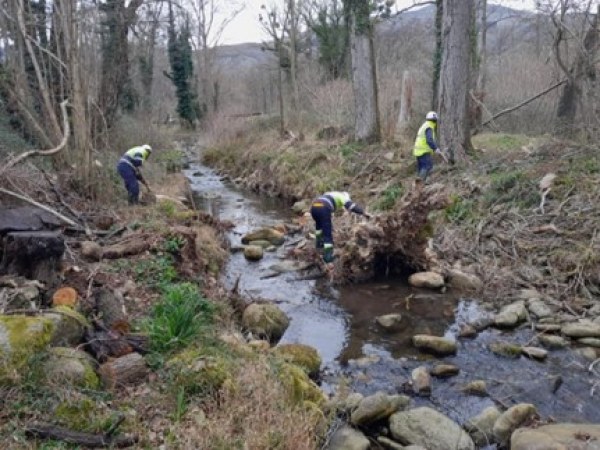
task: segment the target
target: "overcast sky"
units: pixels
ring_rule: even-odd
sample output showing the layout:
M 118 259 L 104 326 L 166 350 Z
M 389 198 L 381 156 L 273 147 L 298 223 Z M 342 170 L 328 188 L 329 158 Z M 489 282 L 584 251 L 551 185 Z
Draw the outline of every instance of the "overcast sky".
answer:
M 221 44 L 234 44 L 246 42 L 260 42 L 266 38 L 262 31 L 258 21 L 258 17 L 260 12 L 260 6 L 263 4 L 270 4 L 276 0 L 242 0 L 245 5 L 244 9 L 232 22 L 227 28 L 224 33 L 221 40 Z M 500 0 L 498 1 L 491 1 L 490 3 L 502 4 L 517 9 L 534 9 L 534 0 Z M 413 0 L 396 0 L 396 3 L 399 8 L 413 4 Z M 276 3 L 282 3 L 284 0 L 277 0 Z

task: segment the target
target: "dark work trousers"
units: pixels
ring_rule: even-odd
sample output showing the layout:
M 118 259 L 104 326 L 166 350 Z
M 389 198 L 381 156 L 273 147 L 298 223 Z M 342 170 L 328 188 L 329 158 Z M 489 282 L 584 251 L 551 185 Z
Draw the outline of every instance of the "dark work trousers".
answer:
M 332 209 L 325 203 L 321 201 L 314 201 L 310 211 L 311 215 L 315 222 L 315 227 L 317 231 L 322 231 L 324 244 L 329 244 L 333 245 L 332 226 Z
M 124 162 L 119 162 L 117 168 L 119 175 L 123 178 L 125 186 L 128 192 L 128 200 L 130 204 L 137 204 L 139 200 L 139 195 L 140 189 L 138 180 L 134 168 L 128 164 Z
M 418 176 L 425 182 L 433 167 L 433 159 L 431 153 L 427 153 L 423 155 L 418 157 L 417 156 Z

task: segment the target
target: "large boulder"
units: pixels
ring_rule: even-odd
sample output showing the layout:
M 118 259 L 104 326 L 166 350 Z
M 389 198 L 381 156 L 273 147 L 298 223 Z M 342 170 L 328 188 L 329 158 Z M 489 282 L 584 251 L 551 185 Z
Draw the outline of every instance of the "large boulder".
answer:
M 99 379 L 94 370 L 94 361 L 92 357 L 86 353 L 82 351 L 67 347 L 54 347 L 49 350 L 49 357 L 44 366 L 46 379 L 51 383 L 61 383 L 61 385 L 67 384 L 80 387 L 87 389 L 97 389 L 100 383 Z
M 501 414 L 501 415 L 496 421 L 493 428 L 493 434 L 496 442 L 504 446 L 509 440 L 513 432 L 536 414 L 537 410 L 533 404 L 528 404 L 522 403 L 513 406 Z
M 433 272 L 419 272 L 411 275 L 408 280 L 409 284 L 415 287 L 419 287 L 433 289 L 438 289 L 444 286 L 444 278 L 440 274 Z
M 511 437 L 511 450 L 600 450 L 600 425 L 596 424 L 574 424 L 566 423 L 562 424 L 545 425 L 535 429 L 521 428 L 516 430 Z
M 486 408 L 479 414 L 469 419 L 464 425 L 465 430 L 470 434 L 475 444 L 479 447 L 489 446 L 494 442 L 493 427 L 497 419 L 500 417 L 501 413 L 498 408 L 494 406 L 491 406 Z
M 271 304 L 257 304 L 255 303 L 248 306 L 244 311 L 242 319 L 242 323 L 243 327 L 252 333 L 256 337 L 264 338 L 272 342 L 276 342 L 281 338 L 288 327 L 290 322 L 286 314 L 279 308 L 275 305 Z
M 276 230 L 272 228 L 262 228 L 246 234 L 242 238 L 242 243 L 247 244 L 252 241 L 257 241 L 262 240 L 269 241 L 273 245 L 282 245 L 285 240 L 285 235 L 280 231 Z
M 273 349 L 274 353 L 284 360 L 300 367 L 306 371 L 311 376 L 316 376 L 320 370 L 321 362 L 321 358 L 318 352 L 315 348 L 302 344 L 295 343 L 291 344 L 283 344 L 278 346 Z
M 395 440 L 405 445 L 420 445 L 430 450 L 448 450 L 450 441 L 452 450 L 474 450 L 474 443 L 467 433 L 456 423 L 442 414 L 428 407 L 421 407 L 407 411 L 397 412 L 390 417 L 390 430 L 394 439 Z
M 600 324 L 587 320 L 581 320 L 583 321 L 569 323 L 563 326 L 561 332 L 565 335 L 572 338 L 589 338 L 600 337 Z
M 409 398 L 401 395 L 389 396 L 383 393 L 379 392 L 376 394 L 363 398 L 356 409 L 352 412 L 350 421 L 353 425 L 360 426 L 367 425 L 386 418 L 397 411 L 406 408 L 410 402 Z
M 0 378 L 6 375 L 10 375 L 20 370 L 27 362 L 28 358 L 36 353 L 45 349 L 51 342 L 56 328 L 55 323 L 51 318 L 41 315 L 35 316 L 13 315 L 0 315 Z
M 525 305 L 523 301 L 519 301 L 506 306 L 496 315 L 494 319 L 494 323 L 497 327 L 508 328 L 514 327 L 526 319 L 527 315 L 527 311 Z
M 368 450 L 370 446 L 370 442 L 363 433 L 348 426 L 344 425 L 336 430 L 329 441 L 329 442 L 325 448 L 327 450 Z
M 448 355 L 455 354 L 457 350 L 456 342 L 450 340 L 442 337 L 421 334 L 413 336 L 412 341 L 414 346 L 420 350 L 434 353 L 440 355 Z

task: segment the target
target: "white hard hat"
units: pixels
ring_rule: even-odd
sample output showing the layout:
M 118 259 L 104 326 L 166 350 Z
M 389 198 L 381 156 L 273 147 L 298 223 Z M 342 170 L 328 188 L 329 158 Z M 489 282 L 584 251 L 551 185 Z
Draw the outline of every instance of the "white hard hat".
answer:
M 142 147 L 145 151 L 146 150 L 151 153 L 152 151 L 152 149 L 150 145 L 146 144 L 142 145 Z
M 349 192 L 342 192 L 342 195 L 346 203 L 347 202 L 351 200 Z
M 435 111 L 431 111 L 426 114 L 426 120 L 437 121 L 438 119 L 437 113 Z

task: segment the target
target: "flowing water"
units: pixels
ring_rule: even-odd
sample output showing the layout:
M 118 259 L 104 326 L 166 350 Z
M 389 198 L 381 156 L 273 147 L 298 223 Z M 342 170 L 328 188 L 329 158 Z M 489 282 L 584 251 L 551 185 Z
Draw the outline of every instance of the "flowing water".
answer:
M 461 423 L 486 407 L 498 403 L 506 406 L 521 402 L 534 403 L 543 420 L 582 422 L 600 422 L 600 392 L 591 393 L 594 383 L 600 381 L 588 372 L 589 362 L 571 350 L 552 351 L 544 363 L 522 357 L 513 359 L 496 356 L 487 347 L 490 342 L 503 341 L 524 344 L 534 342 L 535 335 L 527 326 L 508 332 L 491 329 L 482 332 L 474 339 L 460 339 L 457 356 L 437 358 L 419 353 L 410 343 L 412 335 L 422 333 L 455 338 L 460 323 L 466 323 L 487 314 L 475 300 L 459 298 L 457 294 L 417 290 L 408 286 L 404 280 L 384 280 L 334 289 L 325 281 L 298 280 L 300 274 L 296 272 L 286 273 L 274 278 L 264 278 L 273 272 L 268 268 L 281 260 L 290 243 L 286 242 L 277 252 L 269 253 L 259 262 L 247 262 L 241 251 L 232 254 L 223 276 L 225 286 L 232 287 L 239 277 L 239 290 L 245 297 L 267 299 L 278 304 L 291 317 L 291 323 L 281 342 L 303 343 L 317 348 L 323 360 L 323 389 L 331 393 L 341 378 L 347 379 L 354 390 L 367 394 L 381 390 L 388 393 L 405 392 L 412 370 L 421 365 L 430 367 L 441 362 L 456 364 L 460 369 L 459 375 L 448 379 L 434 379 L 431 397 L 414 397 L 413 403 L 432 406 Z M 219 218 L 233 222 L 236 226 L 229 234 L 232 246 L 239 246 L 242 235 L 256 228 L 290 220 L 289 207 L 276 199 L 265 198 L 236 188 L 209 168 L 195 163 L 185 172 L 196 195 L 197 206 Z M 390 313 L 401 313 L 403 327 L 397 332 L 387 332 L 376 324 L 375 317 Z M 462 387 L 472 380 L 485 380 L 490 397 L 479 397 L 462 393 Z

